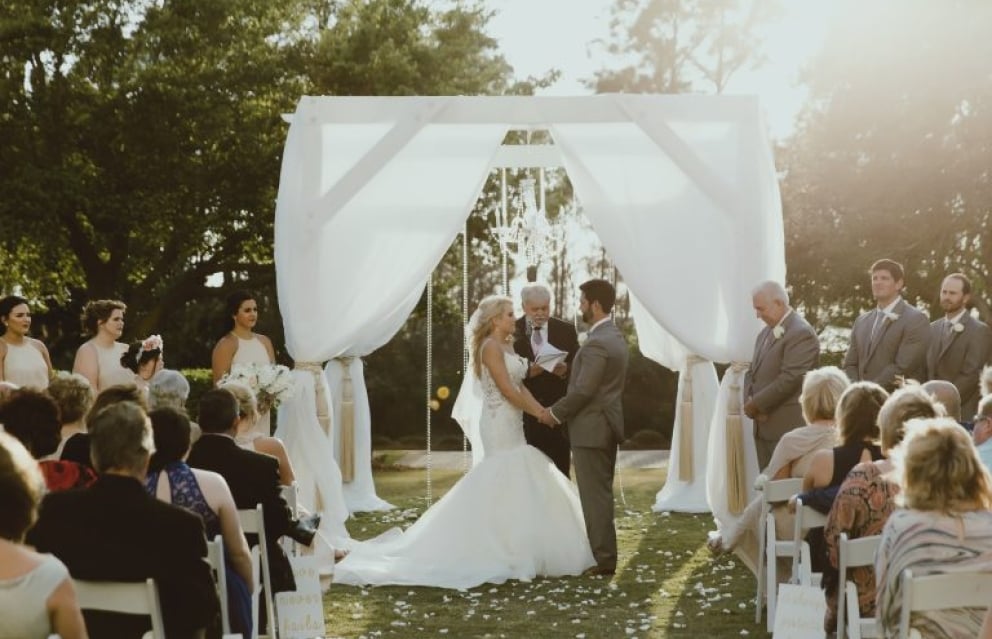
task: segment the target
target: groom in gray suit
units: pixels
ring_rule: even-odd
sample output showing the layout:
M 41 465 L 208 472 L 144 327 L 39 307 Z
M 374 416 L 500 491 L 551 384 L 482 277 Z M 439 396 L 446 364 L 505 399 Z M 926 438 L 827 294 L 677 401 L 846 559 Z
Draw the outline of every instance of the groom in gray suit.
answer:
M 589 280 L 581 285 L 580 309 L 585 322 L 591 325 L 587 338 L 574 358 L 566 395 L 541 414 L 541 422 L 553 427 L 567 421 L 573 461 L 588 537 L 597 566 L 588 571 L 595 574 L 611 575 L 615 573 L 617 561 L 617 547 L 614 514 L 613 484 L 618 444 L 623 440 L 623 414 L 622 399 L 628 355 L 626 340 L 609 316 L 617 297 L 614 288 L 607 280 Z
M 898 378 L 924 380 L 926 355 L 930 328 L 928 319 L 920 310 L 903 300 L 900 293 L 904 285 L 903 266 L 893 260 L 880 259 L 871 266 L 871 288 L 877 307 L 860 315 L 856 320 L 852 329 L 849 348 L 845 356 L 843 368 L 851 381 L 873 381 L 891 392 L 896 387 Z
M 763 470 L 771 459 L 775 446 L 784 434 L 804 424 L 799 398 L 804 374 L 817 366 L 820 349 L 816 333 L 809 323 L 791 308 L 787 292 L 781 284 L 767 280 L 756 287 L 752 293 L 753 306 L 757 315 L 766 325 L 757 337 L 750 367 L 745 376 L 743 389 L 746 400 L 742 410 L 754 421 L 754 436 L 759 466 Z

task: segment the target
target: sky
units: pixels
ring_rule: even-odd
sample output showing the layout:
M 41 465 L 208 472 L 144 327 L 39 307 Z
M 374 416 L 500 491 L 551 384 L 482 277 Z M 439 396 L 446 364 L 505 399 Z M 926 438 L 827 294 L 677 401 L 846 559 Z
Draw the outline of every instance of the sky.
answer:
M 489 33 L 500 42 L 500 49 L 519 78 L 542 74 L 551 68 L 559 68 L 563 75 L 557 84 L 539 93 L 546 95 L 585 95 L 592 92 L 582 84 L 582 79 L 592 77 L 595 70 L 607 65 L 606 59 L 592 57 L 602 53 L 591 43 L 609 36 L 609 11 L 613 0 L 486 0 L 487 6 L 496 12 L 489 25 Z M 783 16 L 765 28 L 767 64 L 757 71 L 741 71 L 731 82 L 726 93 L 760 95 L 771 136 L 778 139 L 786 137 L 792 132 L 795 118 L 805 100 L 806 92 L 797 82 L 801 67 L 822 44 L 828 25 L 839 5 L 835 0 L 782 0 Z

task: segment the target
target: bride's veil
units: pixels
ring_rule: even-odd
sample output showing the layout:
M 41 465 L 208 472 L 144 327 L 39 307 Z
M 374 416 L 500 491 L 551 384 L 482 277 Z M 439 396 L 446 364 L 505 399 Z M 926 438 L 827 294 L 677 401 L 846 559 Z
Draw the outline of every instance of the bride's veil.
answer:
M 472 337 L 475 328 L 480 320 L 480 312 L 478 308 L 472 315 L 465 328 L 466 334 L 466 341 L 469 345 L 469 359 L 458 394 L 452 409 L 452 418 L 458 422 L 471 446 L 473 454 L 473 465 L 477 465 L 482 459 L 484 454 L 480 430 L 480 422 L 484 399 L 480 379 L 474 372 L 474 362 L 476 355 L 471 349 Z

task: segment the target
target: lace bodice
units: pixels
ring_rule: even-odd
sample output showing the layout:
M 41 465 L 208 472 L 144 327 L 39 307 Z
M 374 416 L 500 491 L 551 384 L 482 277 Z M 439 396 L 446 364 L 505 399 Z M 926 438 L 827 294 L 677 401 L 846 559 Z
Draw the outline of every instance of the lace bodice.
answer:
M 512 449 L 526 444 L 522 423 L 522 411 L 511 404 L 502 394 L 486 367 L 482 367 L 481 381 L 484 403 L 480 426 L 480 432 L 487 455 L 496 451 Z M 504 352 L 504 360 L 510 380 L 519 386 L 526 374 L 528 366 L 526 359 L 512 353 Z

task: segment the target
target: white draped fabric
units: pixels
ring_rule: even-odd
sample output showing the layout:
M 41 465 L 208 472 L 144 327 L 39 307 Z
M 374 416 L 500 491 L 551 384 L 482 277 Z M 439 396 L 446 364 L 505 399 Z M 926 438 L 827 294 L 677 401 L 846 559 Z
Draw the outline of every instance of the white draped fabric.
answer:
M 657 512 L 672 511 L 697 513 L 710 511 L 706 491 L 708 445 L 700 445 L 709 442 L 711 422 L 719 386 L 715 368 L 712 362 L 696 359 L 652 318 L 635 295 L 630 294 L 631 314 L 634 320 L 638 338 L 638 345 L 642 354 L 665 367 L 680 372 L 672 441 L 665 484 L 657 495 L 653 510 Z M 693 471 L 691 480 L 679 480 L 679 470 L 683 461 L 681 457 L 683 432 L 680 427 L 685 393 L 686 369 L 692 366 L 692 416 L 693 434 L 691 467 Z
M 302 98 L 292 119 L 284 157 L 276 215 L 276 258 L 279 298 L 290 355 L 299 360 L 324 362 L 343 355 L 363 356 L 387 341 L 410 313 L 429 274 L 458 233 L 492 167 L 505 132 L 511 128 L 548 128 L 587 217 L 648 315 L 688 351 L 712 362 L 747 361 L 759 325 L 751 310 L 750 289 L 762 279 L 784 279 L 783 234 L 776 176 L 757 101 L 751 97 L 602 95 L 577 98 L 511 97 Z M 370 437 L 361 372 L 355 371 L 356 445 Z M 349 491 L 349 505 L 376 502 L 373 485 Z M 715 470 L 712 455 L 700 468 Z M 312 394 L 296 400 L 313 406 Z M 293 437 L 294 424 L 287 424 L 286 437 Z M 699 373 L 704 388 L 711 376 Z M 711 428 L 711 439 L 726 428 Z M 695 446 L 705 446 L 705 438 L 696 437 Z M 355 463 L 368 464 L 367 453 Z M 697 391 L 700 405 L 707 391 Z

